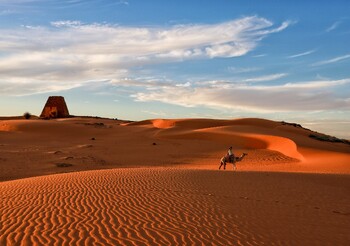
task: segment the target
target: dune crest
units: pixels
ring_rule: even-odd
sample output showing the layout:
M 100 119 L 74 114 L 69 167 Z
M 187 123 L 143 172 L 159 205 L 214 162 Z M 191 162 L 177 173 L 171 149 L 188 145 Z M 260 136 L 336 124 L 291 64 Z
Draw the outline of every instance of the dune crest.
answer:
M 67 129 L 68 128 L 74 127 L 74 125 L 68 124 L 60 124 L 59 120 L 36 120 L 38 119 L 32 120 L 26 120 L 23 119 L 19 120 L 14 120 L 0 121 L 0 131 L 20 132 L 35 133 L 43 133 L 53 131 L 57 132 L 58 131 L 63 131 Z
M 162 129 L 165 129 L 174 127 L 176 122 L 175 120 L 168 120 L 160 119 L 156 119 L 151 121 L 154 127 Z
M 266 143 L 266 148 L 272 150 L 277 151 L 284 154 L 285 155 L 294 158 L 298 160 L 303 161 L 304 159 L 303 155 L 297 150 L 297 146 L 295 142 L 287 138 L 280 137 L 274 136 L 258 135 L 254 135 L 256 139 L 257 138 Z
M 261 130 L 250 129 L 250 132 L 256 132 L 256 134 L 246 133 L 248 130 L 241 130 L 243 124 L 244 127 L 252 125 L 261 128 L 277 127 L 276 123 L 265 120 L 255 119 L 221 120 L 195 119 L 173 120 L 161 120 L 157 119 L 146 123 L 152 123 L 155 128 L 165 129 L 156 136 L 167 138 L 192 139 L 205 139 L 225 143 L 228 145 L 232 145 L 236 148 L 257 149 L 268 149 L 277 151 L 289 157 L 299 160 L 304 160 L 303 155 L 299 152 L 298 152 L 296 143 L 292 140 L 285 137 L 270 135 L 263 135 Z

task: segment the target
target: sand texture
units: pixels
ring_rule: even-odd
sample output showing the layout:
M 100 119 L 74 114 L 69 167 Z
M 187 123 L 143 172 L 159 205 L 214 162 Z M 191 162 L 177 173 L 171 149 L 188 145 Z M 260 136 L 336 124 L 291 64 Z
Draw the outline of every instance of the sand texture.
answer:
M 334 175 L 295 174 L 227 172 L 201 170 L 154 168 L 130 168 L 54 175 L 4 182 L 0 185 L 1 207 L 0 245 L 196 245 L 346 245 L 350 239 L 350 197 L 350 184 L 348 176 Z
M 294 125 L 260 119 L 215 120 L 211 119 L 188 119 L 166 120 L 160 119 L 132 122 L 91 118 L 73 118 L 57 120 L 25 120 L 0 118 L 0 245 L 320 245 L 350 245 L 350 144 L 321 141 L 309 137 L 315 132 Z M 229 146 L 233 147 L 234 153 L 238 156 L 244 153 L 249 154 L 237 164 L 237 172 L 230 163 L 225 170 L 218 170 L 220 158 L 225 155 Z

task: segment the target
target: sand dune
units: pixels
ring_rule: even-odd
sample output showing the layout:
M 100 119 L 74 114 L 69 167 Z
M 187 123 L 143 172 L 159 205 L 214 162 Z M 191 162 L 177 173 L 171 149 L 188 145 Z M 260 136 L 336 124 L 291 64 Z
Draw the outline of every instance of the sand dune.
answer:
M 350 191 L 349 176 L 292 174 L 242 173 L 181 169 L 155 168 L 129 168 L 45 176 L 1 183 L 0 190 L 1 216 L 0 245 L 261 245 L 265 244 L 302 245 L 346 245 L 350 239 L 348 232 L 350 228 L 350 201 L 348 195 Z
M 349 241 L 350 219 L 349 195 L 350 189 L 350 144 L 319 141 L 308 136 L 314 132 L 295 125 L 261 119 L 216 120 L 212 119 L 160 119 L 132 122 L 92 118 L 71 118 L 58 120 L 32 120 L 10 119 L 0 120 L 0 245 L 267 245 L 347 245 Z M 238 172 L 232 172 L 232 166 L 223 171 L 218 169 L 220 158 L 226 154 L 228 146 L 233 146 L 235 155 L 249 153 L 238 165 Z
M 201 168 L 214 170 L 218 168 L 220 158 L 225 155 L 228 147 L 233 146 L 235 154 L 239 155 L 244 152 L 249 154 L 243 161 L 239 163 L 238 170 L 251 170 L 344 173 L 350 173 L 350 146 L 345 144 L 323 142 L 308 137 L 312 131 L 277 122 L 261 119 L 216 120 L 212 119 L 181 119 L 171 120 L 159 119 L 128 123 L 122 121 L 88 118 L 72 118 L 59 120 L 0 120 L 0 180 L 6 180 L 65 172 L 102 169 L 120 167 L 159 166 L 173 166 L 189 168 Z

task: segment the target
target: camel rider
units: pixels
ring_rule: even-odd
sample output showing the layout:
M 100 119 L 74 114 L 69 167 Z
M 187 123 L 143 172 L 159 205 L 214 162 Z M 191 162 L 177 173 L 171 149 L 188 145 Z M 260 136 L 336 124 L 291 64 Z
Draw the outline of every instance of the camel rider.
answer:
M 228 153 L 229 161 L 232 162 L 233 162 L 234 155 L 232 149 L 232 145 L 230 148 L 229 146 Z

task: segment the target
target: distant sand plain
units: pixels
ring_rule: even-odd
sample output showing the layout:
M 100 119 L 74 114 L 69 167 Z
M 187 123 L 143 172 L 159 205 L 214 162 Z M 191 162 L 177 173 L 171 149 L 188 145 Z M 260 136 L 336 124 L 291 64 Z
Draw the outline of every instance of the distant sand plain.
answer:
M 0 119 L 0 245 L 319 245 L 348 245 L 350 241 L 350 145 L 319 141 L 309 137 L 311 131 L 288 124 L 260 119 L 217 120 L 211 119 L 187 119 L 165 120 L 160 119 L 135 122 L 88 118 L 71 118 L 54 120 L 17 120 Z M 235 155 L 249 153 L 242 162 L 237 163 L 237 173 L 229 163 L 226 170 L 218 170 L 220 158 L 225 155 L 229 146 L 233 146 Z

